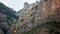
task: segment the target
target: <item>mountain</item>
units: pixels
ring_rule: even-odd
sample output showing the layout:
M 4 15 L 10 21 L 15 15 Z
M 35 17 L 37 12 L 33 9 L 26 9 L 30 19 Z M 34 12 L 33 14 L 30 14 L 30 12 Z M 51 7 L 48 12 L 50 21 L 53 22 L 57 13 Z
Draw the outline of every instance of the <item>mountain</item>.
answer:
M 44 11 L 45 12 L 41 14 L 45 14 L 41 16 L 44 16 L 42 17 L 46 19 L 44 21 L 46 22 L 42 22 L 42 25 L 41 22 L 39 19 L 40 22 L 37 21 L 36 23 L 41 23 L 36 26 L 31 28 L 31 30 L 25 32 L 24 30 L 24 33 L 21 34 L 60 34 L 60 0 L 42 0 L 44 1 L 41 0 L 41 1 L 43 5 L 41 6 L 43 11 L 42 12 Z M 37 15 L 38 14 L 34 15 L 37 16 Z M 24 29 L 26 30 L 25 27 Z M 46 20 L 48 21 L 45 21 Z M 23 30 L 23 29 L 22 28 L 22 30 Z
M 60 24 L 60 0 L 40 0 L 40 1 L 36 1 L 36 3 L 33 3 L 29 5 L 29 8 L 27 10 L 21 10 L 19 14 L 19 19 L 18 22 L 15 24 L 16 25 L 16 28 L 19 33 L 24 34 L 26 33 L 26 34 L 39 34 L 42 33 L 42 34 L 44 33 L 45 34 L 45 32 L 48 34 L 48 33 L 51 32 L 51 34 L 53 34 L 55 32 L 55 29 L 56 29 L 56 34 L 57 32 L 59 33 L 59 31 L 60 31 L 59 28 L 60 27 L 59 24 Z M 50 31 L 50 29 L 49 29 L 51 27 L 51 31 Z M 53 26 L 55 29 L 53 30 Z M 49 32 L 47 30 L 49 30 Z M 24 6 L 25 7 L 25 6 Z M 26 9 L 26 8 L 25 9 Z M 56 27 L 56 28 L 55 27 Z M 41 28 L 41 29 L 40 28 Z M 40 31 L 39 30 L 40 30 Z M 59 30 L 59 31 L 58 31 Z M 38 31 L 39 31 L 39 32 Z M 53 31 L 54 31 L 54 32 Z M 36 33 L 35 33 L 36 32 Z
M 2 3 L 0 3 L 0 28 L 4 33 L 5 34 L 6 34 L 7 31 L 8 33 L 8 30 L 13 23 L 16 23 L 17 19 L 18 21 L 18 16 L 17 16 L 15 11 L 13 9 L 6 6 Z

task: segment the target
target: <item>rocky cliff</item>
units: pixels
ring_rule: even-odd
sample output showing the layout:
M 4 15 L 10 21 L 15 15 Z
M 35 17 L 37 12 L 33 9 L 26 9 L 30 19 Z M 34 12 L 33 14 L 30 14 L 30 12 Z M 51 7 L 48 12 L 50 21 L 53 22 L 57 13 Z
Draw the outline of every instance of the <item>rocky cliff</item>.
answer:
M 40 1 L 36 1 L 35 3 L 29 4 L 27 2 L 24 3 L 24 6 L 23 9 L 22 9 L 20 11 L 16 13 L 13 9 L 7 7 L 1 3 L 0 3 L 0 22 L 1 23 L 0 26 L 2 26 L 0 27 L 0 30 L 2 33 L 3 34 L 3 32 L 6 34 L 6 32 L 8 32 L 7 34 L 60 34 L 60 0 L 40 0 Z M 19 16 L 19 19 L 18 19 L 18 16 Z M 18 19 L 18 22 L 17 19 Z M 18 15 L 18 16 L 17 15 Z M 16 21 L 17 21 L 17 22 Z M 9 30 L 9 31 L 8 30 Z
M 30 5 L 27 11 L 25 11 L 25 10 L 20 12 L 20 16 L 18 22 L 17 24 L 16 22 L 16 25 L 18 32 L 24 32 L 28 31 L 33 27 L 35 27 L 40 24 L 44 23 L 48 21 L 51 22 L 51 21 L 54 22 L 52 21 L 60 22 L 60 14 L 59 16 L 60 12 L 60 7 L 59 9 L 60 5 L 60 0 L 39 0 L 41 1 L 36 1 L 36 3 L 30 4 Z M 26 4 L 25 3 L 25 5 L 26 5 Z M 25 9 L 26 9 L 26 8 L 25 7 Z M 59 27 L 60 27 L 60 26 L 59 25 Z M 30 32 L 30 34 L 31 34 L 31 33 Z

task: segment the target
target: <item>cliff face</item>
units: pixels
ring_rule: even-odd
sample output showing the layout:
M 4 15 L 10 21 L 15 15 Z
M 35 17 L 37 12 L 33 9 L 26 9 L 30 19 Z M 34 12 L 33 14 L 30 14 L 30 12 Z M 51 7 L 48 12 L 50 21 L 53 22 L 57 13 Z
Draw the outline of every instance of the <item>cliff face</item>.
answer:
M 40 0 L 40 1 L 36 1 L 36 3 L 30 4 L 30 5 L 26 2 L 24 3 L 24 6 L 23 9 L 20 10 L 19 12 L 16 13 L 19 16 L 19 20 L 17 21 L 17 23 L 14 23 L 15 20 L 15 17 L 17 19 L 17 16 L 15 15 L 15 12 L 12 11 L 11 13 L 11 9 L 9 9 L 9 8 L 7 9 L 6 7 L 5 8 L 3 8 L 4 10 L 0 9 L 1 10 L 0 16 L 1 15 L 1 19 L 4 18 L 5 20 L 1 20 L 1 21 L 5 21 L 6 20 L 6 21 L 8 21 L 8 23 L 12 23 L 13 22 L 14 24 L 10 27 L 10 30 L 8 31 L 8 34 L 16 34 L 19 33 L 19 34 L 22 33 L 22 34 L 25 34 L 25 33 L 22 32 L 27 32 L 26 34 L 49 34 L 49 32 L 51 32 L 50 29 L 54 31 L 52 34 L 56 31 L 57 32 L 58 31 L 59 32 L 60 31 L 59 28 L 60 26 L 59 25 L 60 23 L 57 23 L 60 22 L 60 0 Z M 5 13 L 5 11 L 7 12 L 7 14 Z M 4 24 L 8 24 L 4 22 Z M 4 25 L 8 27 L 10 26 Z M 45 22 L 47 22 L 46 24 Z M 8 16 L 8 15 L 10 15 Z M 2 16 L 4 16 L 2 17 Z M 7 19 L 9 19 L 7 20 Z M 56 21 L 54 22 L 54 21 Z M 58 24 L 56 25 L 56 24 Z M 53 28 L 53 27 L 55 27 Z M 59 27 L 57 28 L 57 27 Z M 7 11 L 6 11 L 7 10 Z M 9 11 L 9 12 L 8 12 Z M 8 13 L 9 13 L 9 14 Z M 8 15 L 7 14 L 8 14 Z M 13 15 L 14 15 L 14 16 Z M 56 30 L 55 30 L 56 29 Z M 58 30 L 59 30 L 59 31 Z M 15 32 L 14 32 L 15 31 Z
M 60 22 L 60 14 L 59 16 L 60 12 L 60 7 L 59 9 L 60 5 L 60 0 L 42 0 L 38 2 L 38 0 L 36 3 L 30 4 L 29 8 L 28 8 L 26 12 L 25 10 L 20 12 L 20 16 L 18 22 L 17 24 L 16 22 L 16 26 L 19 30 L 21 32 L 27 31 L 31 29 L 31 28 L 43 23 L 47 21 L 55 21 Z M 26 5 L 26 4 L 25 3 L 25 5 Z M 25 9 L 26 9 L 26 8 L 25 7 Z
M 45 22 L 45 21 L 48 16 L 47 17 L 48 13 L 47 15 L 48 12 L 46 11 L 42 11 L 45 10 L 43 8 L 43 4 L 44 6 L 45 9 L 46 6 L 42 3 L 44 2 L 42 1 L 38 2 L 37 0 L 36 3 L 34 3 L 29 6 L 29 10 L 24 12 L 22 10 L 22 13 L 20 13 L 20 17 L 18 22 L 17 25 L 17 27 L 19 22 L 19 27 L 23 26 L 22 27 L 21 30 L 24 28 L 26 31 L 28 28 L 28 30 L 37 25 L 43 23 L 41 22 Z M 27 29 L 25 29 L 25 28 L 26 28 Z
M 0 28 L 1 30 L 0 31 L 1 31 L 5 34 L 7 33 L 11 25 L 17 21 L 18 17 L 19 16 L 15 15 L 16 12 L 12 9 L 6 6 L 2 3 L 0 3 Z M 0 33 L 1 33 L 2 32 L 0 32 Z

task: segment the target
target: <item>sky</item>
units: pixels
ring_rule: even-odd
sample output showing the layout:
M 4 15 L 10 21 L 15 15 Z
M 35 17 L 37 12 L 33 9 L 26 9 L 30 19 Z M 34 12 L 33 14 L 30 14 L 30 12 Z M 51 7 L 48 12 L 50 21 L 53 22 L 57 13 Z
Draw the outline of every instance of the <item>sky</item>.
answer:
M 23 8 L 24 5 L 24 2 L 28 2 L 30 4 L 36 2 L 37 0 L 0 0 L 0 2 L 1 2 L 7 6 L 14 9 L 15 11 L 18 11 Z M 38 0 L 39 1 L 39 0 Z

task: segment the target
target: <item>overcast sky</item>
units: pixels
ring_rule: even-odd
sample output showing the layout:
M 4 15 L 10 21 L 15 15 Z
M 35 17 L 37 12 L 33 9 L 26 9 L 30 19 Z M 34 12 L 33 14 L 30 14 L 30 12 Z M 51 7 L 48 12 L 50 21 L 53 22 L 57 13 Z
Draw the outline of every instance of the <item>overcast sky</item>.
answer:
M 24 2 L 28 2 L 30 4 L 37 1 L 38 0 L 0 0 L 0 2 L 4 3 L 5 5 L 9 7 L 15 9 L 13 10 L 17 11 L 23 8 L 23 6 Z

